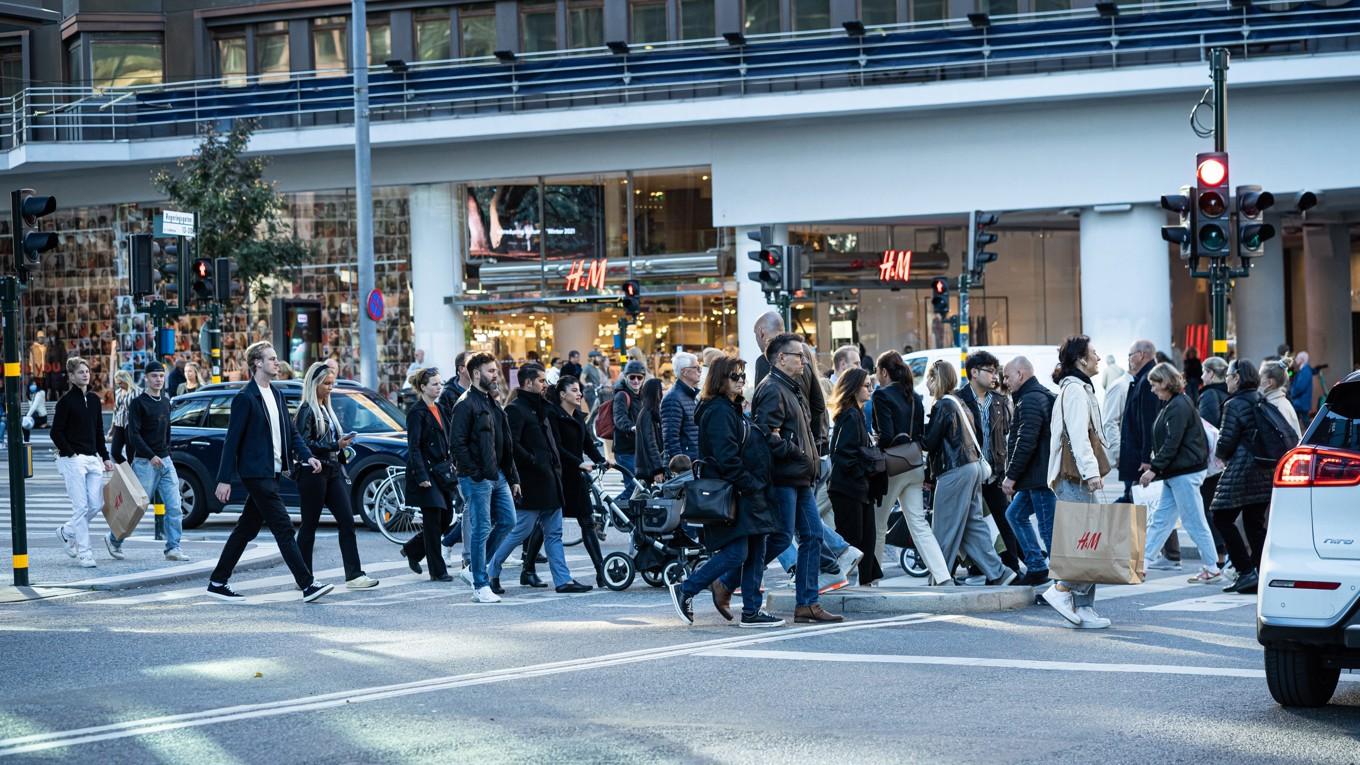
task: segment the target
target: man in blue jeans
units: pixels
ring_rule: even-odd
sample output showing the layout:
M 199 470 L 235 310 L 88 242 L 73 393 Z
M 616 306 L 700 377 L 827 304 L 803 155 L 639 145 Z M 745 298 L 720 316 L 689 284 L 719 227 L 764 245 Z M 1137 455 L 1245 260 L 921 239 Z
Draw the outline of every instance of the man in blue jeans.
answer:
M 1016 406 L 1007 435 L 1005 475 L 1001 488 L 1012 499 L 1005 513 L 1019 545 L 1026 570 L 1024 577 L 1014 582 L 1021 586 L 1037 586 L 1049 580 L 1049 572 L 1046 551 L 1051 550 L 1056 497 L 1048 482 L 1052 406 L 1056 397 L 1035 378 L 1032 362 L 1020 355 L 1009 362 L 1003 370 L 1003 378 Z M 1030 520 L 1036 513 L 1043 542 L 1042 548 Z
M 463 572 L 463 579 L 470 579 L 474 590 L 473 601 L 480 603 L 499 603 L 500 597 L 491 590 L 487 569 L 487 550 L 495 551 L 516 522 L 514 500 L 521 495 L 519 476 L 514 461 L 509 424 L 504 411 L 493 395 L 499 390 L 499 366 L 490 354 L 479 352 L 466 361 L 471 386 L 458 400 L 453 409 L 451 426 L 452 434 L 451 448 L 465 505 L 463 518 L 465 545 L 469 550 L 470 567 Z
M 189 561 L 190 557 L 180 549 L 182 526 L 179 479 L 170 455 L 170 397 L 164 394 L 165 372 L 162 363 L 153 361 L 146 366 L 144 375 L 145 389 L 129 403 L 127 426 L 128 443 L 132 456 L 132 468 L 144 490 L 153 501 L 158 493 L 164 506 L 165 559 L 175 561 Z M 110 532 L 105 540 L 110 556 L 123 560 L 122 541 Z

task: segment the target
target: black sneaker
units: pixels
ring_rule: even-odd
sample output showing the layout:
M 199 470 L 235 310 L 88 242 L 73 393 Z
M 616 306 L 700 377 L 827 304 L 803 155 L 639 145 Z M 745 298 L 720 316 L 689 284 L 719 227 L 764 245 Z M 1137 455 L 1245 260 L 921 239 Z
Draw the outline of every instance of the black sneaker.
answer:
M 305 602 L 312 602 L 333 591 L 333 585 L 329 584 L 318 583 L 314 581 L 302 591 L 302 597 Z
M 785 626 L 785 621 L 781 618 L 772 615 L 764 611 L 760 611 L 753 615 L 742 614 L 739 626 L 742 628 L 770 628 Z
M 579 582 L 573 579 L 566 584 L 556 587 L 556 592 L 566 594 L 579 594 L 589 592 L 594 588 Z
M 209 583 L 207 590 L 210 596 L 229 602 L 244 602 L 247 598 L 233 590 L 226 584 Z
M 497 595 L 502 595 L 506 592 L 502 586 L 501 586 L 499 577 L 494 577 L 490 579 L 490 588 L 493 593 Z
M 692 598 L 683 594 L 680 583 L 673 583 L 668 586 L 668 591 L 676 614 L 686 625 L 693 625 L 694 621 L 694 616 Z
M 1035 569 L 1028 572 L 1014 583 L 1018 586 L 1039 586 L 1049 581 L 1050 577 L 1048 569 Z

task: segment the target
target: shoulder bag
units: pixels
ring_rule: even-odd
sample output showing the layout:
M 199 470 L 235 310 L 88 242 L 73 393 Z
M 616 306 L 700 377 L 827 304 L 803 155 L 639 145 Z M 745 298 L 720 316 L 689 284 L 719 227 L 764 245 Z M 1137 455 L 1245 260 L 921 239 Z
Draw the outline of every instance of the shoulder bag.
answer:
M 987 458 L 983 453 L 981 444 L 974 431 L 970 416 L 961 403 L 955 396 L 949 395 L 945 397 L 953 403 L 972 443 L 979 453 L 979 461 L 982 466 L 982 483 L 985 484 L 992 480 L 993 473 L 992 468 Z
M 1080 484 L 1085 480 L 1081 475 L 1081 471 L 1077 465 L 1068 430 L 1065 416 L 1062 416 L 1063 423 L 1061 457 L 1059 476 L 1071 482 Z M 1088 426 L 1087 437 L 1097 460 L 1099 476 L 1107 475 L 1111 469 L 1099 432 L 1088 414 L 1087 420 Z M 1062 412 L 1062 395 L 1066 394 L 1066 388 L 1058 397 L 1057 405 Z
M 695 461 L 692 467 L 693 479 L 685 484 L 684 507 L 681 517 L 684 522 L 703 525 L 730 526 L 735 524 L 737 511 L 737 492 L 735 486 L 729 481 L 718 478 L 703 478 L 700 474 L 700 467 L 708 461 L 701 459 Z M 742 439 L 740 448 L 744 448 L 750 428 L 749 424 L 743 419 Z
M 890 477 L 902 474 L 921 467 L 926 463 L 920 443 L 912 439 L 909 434 L 903 433 L 896 435 L 890 445 L 881 450 L 885 459 L 886 473 Z M 910 427 L 914 403 L 908 393 L 908 427 Z

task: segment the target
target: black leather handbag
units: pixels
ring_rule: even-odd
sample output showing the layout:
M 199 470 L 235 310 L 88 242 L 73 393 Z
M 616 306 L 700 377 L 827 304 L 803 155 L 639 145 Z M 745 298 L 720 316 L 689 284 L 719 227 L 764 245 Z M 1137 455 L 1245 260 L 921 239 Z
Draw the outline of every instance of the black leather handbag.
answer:
M 707 461 L 700 459 L 692 465 L 693 479 L 685 484 L 685 501 L 681 517 L 684 522 L 702 525 L 730 526 L 736 523 L 738 493 L 733 484 L 723 479 L 701 477 L 701 466 Z M 743 449 L 751 427 L 743 420 L 742 445 Z
M 430 473 L 433 480 L 439 487 L 445 491 L 452 491 L 456 489 L 458 484 L 456 470 L 453 461 L 446 459 L 430 466 Z

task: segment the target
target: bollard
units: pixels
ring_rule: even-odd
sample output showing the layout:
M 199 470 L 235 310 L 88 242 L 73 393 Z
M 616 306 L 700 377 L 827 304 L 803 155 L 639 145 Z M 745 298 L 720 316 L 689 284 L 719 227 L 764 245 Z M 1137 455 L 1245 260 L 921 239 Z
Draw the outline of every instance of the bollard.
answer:
M 164 525 L 165 507 L 164 503 L 158 501 L 153 504 L 155 537 L 155 540 L 164 540 Z

